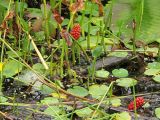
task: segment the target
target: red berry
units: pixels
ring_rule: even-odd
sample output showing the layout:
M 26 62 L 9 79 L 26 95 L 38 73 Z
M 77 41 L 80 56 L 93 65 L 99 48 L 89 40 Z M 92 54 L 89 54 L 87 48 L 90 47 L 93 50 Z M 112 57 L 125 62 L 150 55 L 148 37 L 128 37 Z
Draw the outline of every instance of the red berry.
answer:
M 79 24 L 75 24 L 72 29 L 70 33 L 72 37 L 76 40 L 78 40 L 79 39 L 81 34 L 80 35 L 81 29 L 81 28 Z
M 136 109 L 140 108 L 144 103 L 144 98 L 142 97 L 137 97 L 136 100 Z M 130 102 L 130 104 L 128 106 L 128 110 L 134 110 L 134 101 Z

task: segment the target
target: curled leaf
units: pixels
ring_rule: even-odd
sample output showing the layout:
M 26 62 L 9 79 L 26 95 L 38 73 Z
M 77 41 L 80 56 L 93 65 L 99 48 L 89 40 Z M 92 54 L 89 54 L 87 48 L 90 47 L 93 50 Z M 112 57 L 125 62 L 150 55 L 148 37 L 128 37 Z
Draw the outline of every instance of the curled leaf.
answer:
M 91 0 L 94 2 L 98 5 L 99 9 L 99 16 L 103 16 L 104 12 L 103 11 L 103 3 L 102 5 L 101 0 Z
M 70 41 L 69 33 L 65 30 L 63 29 L 61 33 L 62 39 L 63 37 L 66 41 L 68 46 L 71 46 L 72 44 L 71 39 Z
M 61 24 L 62 23 L 64 18 L 57 12 L 59 11 L 54 10 L 52 11 L 54 18 L 58 24 Z
M 82 0 L 77 0 L 77 2 L 76 2 L 72 4 L 71 3 L 70 10 L 72 13 L 76 13 L 78 11 L 82 10 L 84 7 L 84 1 Z

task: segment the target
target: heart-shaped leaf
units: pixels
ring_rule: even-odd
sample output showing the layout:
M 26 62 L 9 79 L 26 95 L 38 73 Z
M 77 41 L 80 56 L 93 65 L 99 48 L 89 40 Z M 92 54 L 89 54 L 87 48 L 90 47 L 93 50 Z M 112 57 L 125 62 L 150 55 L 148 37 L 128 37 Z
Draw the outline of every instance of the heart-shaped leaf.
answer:
M 121 79 L 117 79 L 116 82 L 118 86 L 125 87 L 130 87 L 137 84 L 137 80 L 136 80 L 132 78 L 119 78 Z
M 112 72 L 112 74 L 116 77 L 127 77 L 128 75 L 128 71 L 126 69 L 120 68 L 122 69 L 114 69 Z
M 105 78 L 103 79 L 108 78 L 109 74 L 109 72 L 103 69 L 101 70 L 97 70 L 95 74 L 96 77 L 101 78 Z
M 79 86 L 74 86 L 73 88 L 69 88 L 67 91 L 72 94 L 83 97 L 88 95 L 88 91 L 84 88 Z

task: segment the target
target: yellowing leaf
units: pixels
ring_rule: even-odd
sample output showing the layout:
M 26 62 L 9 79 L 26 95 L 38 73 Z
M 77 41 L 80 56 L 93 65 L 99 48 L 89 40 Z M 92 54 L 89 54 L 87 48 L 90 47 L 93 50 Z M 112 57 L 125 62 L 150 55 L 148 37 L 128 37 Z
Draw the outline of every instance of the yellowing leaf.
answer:
M 0 72 L 1 72 L 3 67 L 3 63 L 1 61 L 0 63 Z
M 68 97 L 64 94 L 60 93 L 61 94 L 55 93 L 51 93 L 52 96 L 56 98 L 60 98 L 65 99 Z

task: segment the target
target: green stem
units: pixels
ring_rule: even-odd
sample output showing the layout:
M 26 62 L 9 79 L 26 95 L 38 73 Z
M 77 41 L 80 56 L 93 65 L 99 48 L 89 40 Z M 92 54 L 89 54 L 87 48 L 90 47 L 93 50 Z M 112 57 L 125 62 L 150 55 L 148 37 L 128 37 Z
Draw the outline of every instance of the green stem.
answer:
M 87 49 L 90 49 L 90 35 L 91 25 L 91 21 L 93 8 L 93 3 L 91 6 L 89 20 L 90 22 L 88 24 L 88 29 L 87 42 Z
M 43 0 L 44 8 L 44 12 L 45 26 L 45 36 L 47 40 L 48 45 L 50 46 L 49 34 L 49 30 L 48 19 L 48 14 L 47 16 L 48 12 L 47 14 L 46 0 Z
M 137 110 L 135 109 L 137 109 L 136 104 L 136 99 L 135 86 L 133 84 L 133 92 L 134 104 L 134 110 L 135 116 L 135 120 L 138 120 L 137 114 Z

